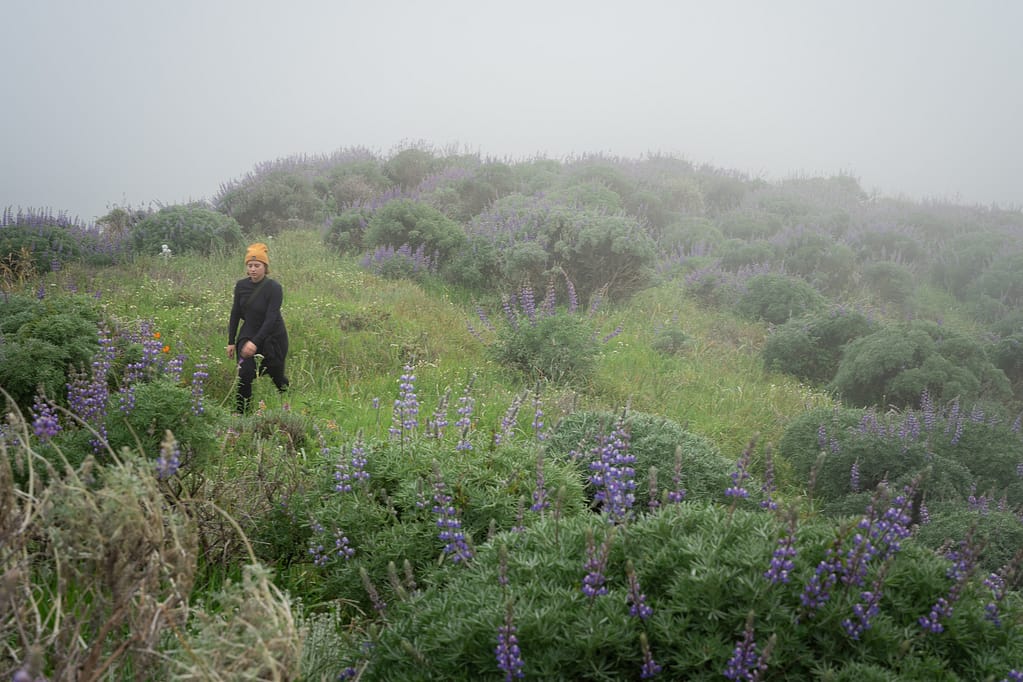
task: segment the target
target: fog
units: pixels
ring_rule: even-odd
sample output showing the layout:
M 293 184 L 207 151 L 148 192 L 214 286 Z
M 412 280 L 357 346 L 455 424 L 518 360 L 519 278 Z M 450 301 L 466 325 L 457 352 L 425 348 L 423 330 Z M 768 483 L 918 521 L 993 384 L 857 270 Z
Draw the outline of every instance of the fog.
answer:
M 1014 0 L 824 1 L 561 1 L 498 3 L 463 0 L 288 1 L 11 0 L 0 5 L 0 81 L 4 86 L 0 115 L 0 207 L 47 208 L 91 221 L 115 205 L 157 205 L 214 197 L 223 182 L 243 176 L 259 162 L 300 154 L 323 154 L 358 145 L 383 155 L 414 141 L 512 161 L 539 155 L 555 158 L 597 153 L 636 158 L 654 151 L 770 179 L 822 174 L 851 173 L 868 190 L 890 195 L 1017 207 L 1023 205 L 1023 39 L 1023 4 Z

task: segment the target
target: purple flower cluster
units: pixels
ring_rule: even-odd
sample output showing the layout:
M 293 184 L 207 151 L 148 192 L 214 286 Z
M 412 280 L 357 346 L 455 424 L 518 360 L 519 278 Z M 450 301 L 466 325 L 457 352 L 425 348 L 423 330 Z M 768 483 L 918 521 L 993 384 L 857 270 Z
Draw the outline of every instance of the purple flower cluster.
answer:
M 173 437 L 170 431 L 167 431 L 164 439 L 161 444 L 160 454 L 156 462 L 156 475 L 158 479 L 165 480 L 176 474 L 180 467 L 180 450 L 177 442 Z
M 798 554 L 795 546 L 796 534 L 796 513 L 791 513 L 786 534 L 778 540 L 777 547 L 773 553 L 769 568 L 764 574 L 765 578 L 773 584 L 783 583 L 787 584 L 790 580 L 791 574 L 794 569 L 794 560 Z
M 587 572 L 583 579 L 582 592 L 591 599 L 607 594 L 606 579 L 605 573 L 614 532 L 612 528 L 607 534 L 600 547 L 596 547 L 592 530 L 587 530 L 586 541 L 586 560 L 583 567 Z
M 1002 623 L 1001 619 L 999 606 L 1006 596 L 1006 584 L 1004 578 L 999 573 L 991 573 L 983 582 L 983 586 L 991 591 L 992 596 L 992 600 L 985 605 L 985 618 L 990 621 L 997 627 L 1001 627 Z
M 474 374 L 467 383 L 464 389 L 463 394 L 458 401 L 457 414 L 460 416 L 455 425 L 460 429 L 459 441 L 456 446 L 456 451 L 466 451 L 471 450 L 473 446 L 469 439 L 469 435 L 475 403 L 475 399 L 472 395 L 472 389 L 476 378 Z
M 473 557 L 473 552 L 469 545 L 463 532 L 456 508 L 452 504 L 452 497 L 445 492 L 445 485 L 438 466 L 435 462 L 434 467 L 434 505 L 432 509 L 433 513 L 437 515 L 436 524 L 439 530 L 438 538 L 445 543 L 443 550 L 445 554 L 450 556 L 453 562 L 466 562 Z
M 62 430 L 52 402 L 44 400 L 41 396 L 36 396 L 32 410 L 33 419 L 32 422 L 33 431 L 38 438 L 43 442 L 47 442 Z
M 672 481 L 673 485 L 673 489 L 667 493 L 667 498 L 668 502 L 674 504 L 680 504 L 686 495 L 686 490 L 681 487 L 682 461 L 682 451 L 680 445 L 676 449 Z
M 204 402 L 204 387 L 205 381 L 209 376 L 208 371 L 208 365 L 205 363 L 197 363 L 193 372 L 190 384 L 191 388 L 192 410 L 193 414 L 197 416 L 203 415 L 205 411 Z
M 754 443 L 752 440 L 745 449 L 736 463 L 736 470 L 730 474 L 732 485 L 725 490 L 725 496 L 738 499 L 745 499 L 749 497 L 749 492 L 743 485 L 751 476 L 748 470 L 753 450 Z
M 619 421 L 609 436 L 599 436 L 597 446 L 589 451 L 593 457 L 589 467 L 591 473 L 589 481 L 596 489 L 594 500 L 598 503 L 610 522 L 619 523 L 628 520 L 635 498 L 635 473 L 632 465 L 636 457 L 628 452 L 630 436 L 622 420 Z
M 494 435 L 494 445 L 496 446 L 511 439 L 515 427 L 517 423 L 518 413 L 524 400 L 524 395 L 519 394 L 513 399 L 502 418 L 500 428 Z
M 444 430 L 448 425 L 447 409 L 450 398 L 450 388 L 440 397 L 432 417 L 428 420 L 427 425 L 428 435 L 438 439 L 443 438 Z
M 662 671 L 662 667 L 653 659 L 651 650 L 645 633 L 640 633 L 640 642 L 643 655 L 643 662 L 640 675 L 640 679 L 649 679 L 654 677 Z
M 360 483 L 364 485 L 369 479 L 369 473 L 364 470 L 367 462 L 365 455 L 363 437 L 360 429 L 352 446 L 350 460 L 346 462 L 343 458 L 335 464 L 335 491 L 343 493 L 350 492 L 353 488 L 353 483 Z
M 849 636 L 857 641 L 863 633 L 871 627 L 871 621 L 880 611 L 880 601 L 882 597 L 882 580 L 880 576 L 874 583 L 871 590 L 860 592 L 860 598 L 864 601 L 853 604 L 853 618 L 843 619 L 841 624 Z
M 400 437 L 403 443 L 411 438 L 412 434 L 419 424 L 418 418 L 419 404 L 415 391 L 415 382 L 416 378 L 411 364 L 405 364 L 404 371 L 399 380 L 399 395 L 394 403 L 392 415 L 392 426 L 389 431 L 392 437 Z
M 495 652 L 498 667 L 505 675 L 505 681 L 510 682 L 514 679 L 524 677 L 524 663 L 516 634 L 517 630 L 513 623 L 513 608 L 510 600 L 506 609 L 505 619 L 502 625 L 498 628 L 497 641 Z
M 766 655 L 761 655 L 755 642 L 751 616 L 747 621 L 742 640 L 737 643 L 723 673 L 725 678 L 729 680 L 760 680 L 767 667 Z
M 977 565 L 977 557 L 978 551 L 974 544 L 972 533 L 968 533 L 966 539 L 960 541 L 960 548 L 949 552 L 947 556 L 953 562 L 947 571 L 947 575 L 953 582 L 947 595 L 938 599 L 926 616 L 921 616 L 917 621 L 926 632 L 939 633 L 945 630 L 942 621 L 951 616 L 955 604 L 960 598 Z
M 629 614 L 643 621 L 647 620 L 653 613 L 653 609 L 646 602 L 646 595 L 642 592 L 640 584 L 631 560 L 627 563 L 626 570 L 628 585 L 627 602 L 629 606 Z
M 532 494 L 533 503 L 530 508 L 532 512 L 538 512 L 542 514 L 544 510 L 550 507 L 550 502 L 548 498 L 545 482 L 543 453 L 542 452 L 537 455 L 536 474 L 536 486 Z

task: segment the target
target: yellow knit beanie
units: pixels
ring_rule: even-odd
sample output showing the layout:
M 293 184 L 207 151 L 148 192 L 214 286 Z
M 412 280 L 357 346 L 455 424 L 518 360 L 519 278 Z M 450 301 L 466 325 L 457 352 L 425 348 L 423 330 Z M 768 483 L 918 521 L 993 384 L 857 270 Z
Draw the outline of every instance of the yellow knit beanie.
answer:
M 269 262 L 268 247 L 263 243 L 255 243 L 250 245 L 247 249 L 245 257 L 245 264 L 254 259 L 263 263 L 264 265 L 269 266 Z

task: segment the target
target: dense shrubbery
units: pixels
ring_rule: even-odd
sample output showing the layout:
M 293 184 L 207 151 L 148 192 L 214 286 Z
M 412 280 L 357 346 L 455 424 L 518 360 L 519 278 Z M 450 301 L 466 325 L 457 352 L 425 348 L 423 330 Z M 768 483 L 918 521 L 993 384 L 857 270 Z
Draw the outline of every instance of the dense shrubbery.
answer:
M 781 274 L 768 273 L 755 276 L 748 280 L 736 303 L 736 310 L 742 315 L 754 320 L 761 320 L 774 324 L 782 324 L 793 318 L 815 312 L 825 305 L 825 297 L 813 287 L 802 279 Z
M 817 313 L 791 320 L 773 330 L 763 346 L 762 355 L 766 366 L 770 369 L 785 372 L 803 380 L 819 384 L 827 383 L 833 378 L 839 364 L 845 345 L 854 339 L 867 335 L 877 326 L 863 313 L 842 308 L 835 308 L 825 313 Z
M 77 261 L 99 266 L 113 264 L 123 253 L 121 234 L 104 231 L 94 226 L 84 224 L 63 214 L 55 214 L 47 210 L 12 211 L 8 206 L 0 218 L 0 284 L 5 289 L 32 281 L 35 276 L 61 268 L 62 264 Z
M 165 243 L 174 254 L 193 253 L 206 255 L 241 245 L 245 241 L 241 227 L 235 219 L 198 205 L 167 206 L 131 227 L 130 240 L 132 251 L 137 254 L 159 255 Z
M 18 294 L 0 296 L 0 385 L 11 397 L 21 410 L 27 412 L 39 391 L 49 400 L 66 405 L 66 389 L 70 371 L 87 368 L 98 346 L 97 324 L 100 318 L 97 302 L 85 296 L 48 296 L 40 299 Z
M 460 249 L 467 239 L 460 225 L 428 205 L 407 199 L 398 199 L 387 203 L 372 214 L 362 235 L 362 244 L 365 249 L 389 248 L 396 249 L 406 245 L 412 253 L 422 249 L 435 265 L 443 267 L 450 257 Z
M 964 402 L 979 400 L 1004 401 L 1012 394 L 1006 375 L 991 363 L 980 344 L 964 335 L 926 320 L 914 320 L 906 324 L 892 324 L 850 342 L 846 347 L 831 386 L 844 400 L 859 406 L 891 404 L 900 407 L 914 404 L 925 389 L 937 401 L 943 403 L 957 397 Z

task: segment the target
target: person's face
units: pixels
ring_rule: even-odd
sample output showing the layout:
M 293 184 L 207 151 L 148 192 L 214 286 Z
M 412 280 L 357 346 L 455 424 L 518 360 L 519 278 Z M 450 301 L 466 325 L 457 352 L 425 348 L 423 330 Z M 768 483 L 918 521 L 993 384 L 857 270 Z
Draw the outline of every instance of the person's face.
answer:
M 248 276 L 252 282 L 257 283 L 261 281 L 266 276 L 266 265 L 260 261 L 255 259 L 251 259 L 246 264 L 246 270 Z

